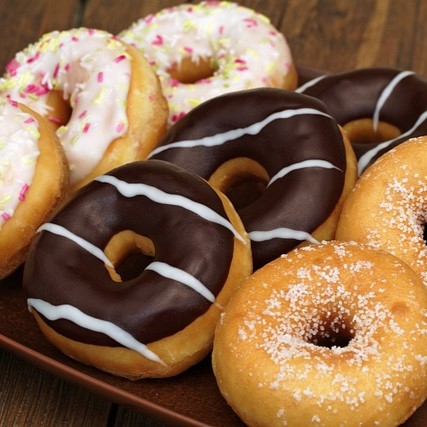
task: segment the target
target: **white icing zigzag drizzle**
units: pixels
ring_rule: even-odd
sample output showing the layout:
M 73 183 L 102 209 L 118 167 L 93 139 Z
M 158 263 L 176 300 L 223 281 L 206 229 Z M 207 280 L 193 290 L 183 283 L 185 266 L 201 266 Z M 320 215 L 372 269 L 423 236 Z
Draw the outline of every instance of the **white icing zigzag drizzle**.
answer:
M 195 140 L 189 140 L 179 141 L 158 147 L 150 153 L 149 158 L 164 151 L 174 148 L 191 148 L 197 146 L 202 146 L 211 147 L 220 145 L 237 139 L 245 135 L 255 135 L 261 132 L 262 129 L 275 120 L 286 119 L 300 115 L 320 115 L 332 119 L 331 116 L 321 111 L 311 108 L 301 108 L 299 109 L 289 109 L 276 112 L 267 117 L 259 122 L 250 125 L 244 128 L 233 129 L 225 132 L 210 136 L 208 136 Z
M 30 311 L 32 307 L 39 313 L 48 319 L 52 321 L 60 319 L 66 319 L 86 329 L 105 334 L 117 342 L 125 347 L 133 350 L 150 360 L 166 366 L 166 363 L 153 352 L 145 345 L 141 343 L 130 334 L 111 322 L 89 316 L 73 306 L 66 304 L 55 306 L 41 299 L 29 298 L 27 301 Z
M 46 223 L 39 227 L 40 228 L 36 232 L 47 231 L 57 235 L 64 237 L 72 241 L 100 260 L 109 267 L 114 268 L 114 266 L 101 249 L 84 239 L 76 235 L 67 229 L 59 225 L 51 223 Z
M 270 185 L 278 179 L 282 178 L 286 175 L 295 170 L 306 168 L 318 167 L 328 169 L 336 169 L 342 172 L 342 170 L 336 166 L 331 163 L 331 162 L 320 159 L 310 159 L 295 163 L 283 168 L 270 179 L 268 186 Z
M 260 231 L 253 231 L 249 233 L 249 236 L 252 241 L 256 241 L 258 242 L 265 241 L 277 238 L 284 239 L 292 239 L 302 241 L 306 240 L 311 243 L 318 244 L 320 243 L 315 239 L 307 232 L 288 228 L 283 227 L 272 230 Z
M 223 226 L 232 232 L 236 238 L 245 243 L 244 239 L 237 231 L 230 222 L 208 207 L 200 203 L 189 199 L 183 196 L 174 194 L 167 193 L 157 188 L 141 183 L 128 183 L 109 175 L 103 175 L 96 178 L 95 180 L 104 183 L 109 184 L 115 187 L 119 193 L 126 197 L 144 196 L 157 203 L 178 206 L 190 211 L 207 220 Z

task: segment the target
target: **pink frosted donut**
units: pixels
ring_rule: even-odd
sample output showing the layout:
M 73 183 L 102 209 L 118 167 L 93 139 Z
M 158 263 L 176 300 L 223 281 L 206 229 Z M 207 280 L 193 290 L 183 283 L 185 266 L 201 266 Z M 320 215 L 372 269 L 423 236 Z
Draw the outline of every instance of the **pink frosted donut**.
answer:
M 283 35 L 272 26 L 268 18 L 248 8 L 229 2 L 206 1 L 196 5 L 186 4 L 164 9 L 157 13 L 141 19 L 119 34 L 119 38 L 141 49 L 158 74 L 170 109 L 169 124 L 173 123 L 197 105 L 211 98 L 228 92 L 265 86 L 289 89 L 294 89 L 296 84 L 296 73 L 289 48 Z
M 103 31 L 84 28 L 80 28 L 62 32 L 56 31 L 46 34 L 38 41 L 17 54 L 6 67 L 7 73 L 0 81 L 0 95 L 10 98 L 28 106 L 54 123 L 69 162 L 72 184 L 84 182 L 120 164 L 143 157 L 155 146 L 165 127 L 167 114 L 166 106 L 157 77 L 143 56 L 138 50 L 119 41 L 112 35 Z

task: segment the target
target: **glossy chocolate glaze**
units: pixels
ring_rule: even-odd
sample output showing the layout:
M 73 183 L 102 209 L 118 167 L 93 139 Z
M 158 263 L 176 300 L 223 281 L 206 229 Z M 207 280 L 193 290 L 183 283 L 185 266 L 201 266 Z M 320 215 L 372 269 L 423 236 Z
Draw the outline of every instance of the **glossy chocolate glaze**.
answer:
M 314 84 L 306 87 L 301 93 L 316 97 L 325 103 L 335 119 L 342 125 L 354 120 L 366 118 L 372 119 L 378 101 L 385 88 L 400 74 L 402 70 L 387 68 L 364 68 L 341 73 L 326 75 Z M 413 73 L 401 80 L 391 91 L 380 111 L 379 120 L 396 126 L 403 135 L 397 138 L 389 145 L 378 152 L 369 163 L 370 164 L 387 151 L 410 138 L 427 134 L 427 115 L 412 133 L 404 134 L 415 125 L 420 117 L 427 112 L 427 80 Z M 352 143 L 357 157 L 360 158 L 363 154 L 379 145 L 374 143 Z
M 121 283 L 112 280 L 104 263 L 67 238 L 42 230 L 32 246 L 24 270 L 24 288 L 28 298 L 38 298 L 54 305 L 69 304 L 78 308 L 88 315 L 111 322 L 131 334 L 142 343 L 149 343 L 178 332 L 206 311 L 213 304 L 192 289 L 174 280 L 165 278 L 153 271 L 145 270 L 137 277 Z M 94 181 L 80 191 L 51 219 L 50 223 L 59 224 L 103 250 L 113 235 L 123 230 L 131 230 L 152 240 L 155 247 L 154 261 L 160 261 L 181 269 L 197 278 L 216 296 L 220 292 L 229 272 L 233 250 L 234 240 L 233 233 L 225 227 L 205 219 L 190 210 L 168 204 L 157 203 L 144 196 L 126 197 L 120 194 L 114 186 L 101 182 Z M 196 176 L 169 163 L 151 160 L 127 164 L 107 174 L 130 183 L 144 183 L 169 193 L 181 195 L 209 207 L 223 217 L 227 217 L 220 198 L 207 183 Z M 67 320 L 47 321 L 58 332 L 70 338 L 83 342 L 101 345 L 118 345 L 112 339 L 103 334 L 82 328 Z
M 303 114 L 287 118 L 273 120 L 258 132 L 247 134 L 213 147 L 201 146 L 186 148 L 170 147 L 164 151 L 154 150 L 151 158 L 166 160 L 208 179 L 225 162 L 236 157 L 245 157 L 255 160 L 264 167 L 270 178 L 283 168 L 305 160 L 324 159 L 337 167 L 329 169 L 313 167 L 295 170 L 269 185 L 264 193 L 250 205 L 238 210 L 247 231 L 271 230 L 283 227 L 311 233 L 328 218 L 340 197 L 343 188 L 346 165 L 345 151 L 341 134 L 336 123 L 331 117 L 323 115 Z M 287 110 L 308 108 L 328 114 L 324 104 L 313 98 L 279 89 L 260 88 L 221 96 L 204 103 L 193 110 L 171 127 L 160 146 L 160 150 L 169 144 L 211 136 L 247 127 L 260 122 L 275 113 Z M 258 268 L 298 245 L 301 241 L 291 238 L 274 238 L 263 242 L 252 241 L 254 268 Z

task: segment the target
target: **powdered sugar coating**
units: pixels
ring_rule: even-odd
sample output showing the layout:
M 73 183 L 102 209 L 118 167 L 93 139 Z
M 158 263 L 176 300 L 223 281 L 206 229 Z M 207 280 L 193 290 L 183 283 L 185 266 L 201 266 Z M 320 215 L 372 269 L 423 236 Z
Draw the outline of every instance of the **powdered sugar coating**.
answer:
M 214 350 L 214 369 L 217 376 L 223 369 L 232 370 L 232 380 L 241 385 L 255 400 L 266 402 L 267 409 L 254 415 L 268 419 L 269 425 L 398 425 L 427 397 L 425 357 L 427 353 L 427 294 L 420 279 L 397 258 L 349 243 L 333 242 L 296 250 L 271 263 L 249 278 L 229 305 L 218 329 Z M 246 404 L 224 386 L 227 380 L 220 374 L 220 385 L 226 398 L 234 398 L 233 407 Z M 252 411 L 243 406 L 241 415 Z M 346 336 L 345 346 L 337 341 Z
M 342 218 L 338 227 L 337 235 L 340 240 L 355 240 L 385 250 L 402 259 L 421 275 L 427 285 L 427 247 L 424 238 L 424 228 L 427 221 L 427 163 L 425 159 L 427 151 L 427 138 L 420 137 L 411 139 L 388 152 L 375 162 L 365 173 L 357 184 L 344 207 Z
M 38 123 L 36 119 L 31 115 L 22 111 L 16 103 L 3 100 L 0 104 L 0 228 L 9 219 L 13 216 L 18 205 L 25 200 L 26 194 L 32 183 L 36 168 L 37 160 L 40 153 L 38 146 L 38 141 L 40 137 Z
M 0 81 L 0 91 L 1 95 L 25 104 L 54 122 L 58 120 L 47 103 L 49 95 L 54 91 L 61 92 L 65 100 L 69 101 L 72 111 L 68 124 L 59 123 L 58 135 L 70 163 L 71 181 L 75 183 L 82 179 L 97 165 L 110 143 L 127 132 L 128 123 L 126 105 L 130 82 L 131 64 L 125 45 L 110 34 L 103 31 L 83 28 L 78 28 L 67 31 L 56 31 L 46 34 L 38 41 L 17 54 L 7 66 L 7 74 Z
M 140 48 L 159 76 L 170 110 L 169 124 L 172 124 L 194 107 L 211 98 L 228 92 L 264 86 L 283 87 L 285 77 L 293 65 L 289 48 L 283 35 L 272 26 L 268 18 L 249 9 L 230 2 L 206 1 L 195 5 L 185 4 L 164 9 L 157 13 L 138 20 L 128 29 L 119 34 L 119 38 Z M 170 75 L 169 71 L 172 67 L 181 63 L 184 58 L 190 58 L 196 64 L 202 59 L 209 58 L 215 71 L 213 76 L 202 79 L 194 84 L 181 83 Z

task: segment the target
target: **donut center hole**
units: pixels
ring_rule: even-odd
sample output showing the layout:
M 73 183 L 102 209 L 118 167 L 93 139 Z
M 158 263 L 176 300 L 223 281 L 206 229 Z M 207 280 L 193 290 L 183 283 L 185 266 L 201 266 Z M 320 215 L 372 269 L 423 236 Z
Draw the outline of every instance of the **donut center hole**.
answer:
M 312 327 L 308 342 L 320 347 L 332 348 L 333 347 L 347 347 L 352 339 L 354 338 L 354 332 L 347 321 L 338 316 L 338 317 L 327 319 Z
M 48 113 L 46 117 L 51 125 L 55 131 L 61 126 L 66 125 L 69 121 L 71 117 L 72 113 L 72 109 L 69 102 L 63 98 L 62 92 L 58 91 L 51 91 L 48 96 L 47 103 L 50 108 Z
M 113 236 L 104 251 L 107 257 L 115 267 L 106 267 L 112 279 L 117 282 L 129 281 L 139 276 L 153 260 L 155 252 L 153 243 L 149 238 L 137 234 L 129 230 L 125 230 Z
M 347 133 L 348 137 L 352 143 L 361 144 L 377 144 L 392 139 L 397 138 L 401 133 L 397 127 L 388 123 L 379 121 L 377 129 L 374 129 L 374 122 L 370 119 L 359 119 L 345 124 L 343 127 Z
M 220 166 L 211 177 L 209 181 L 212 185 L 220 189 L 230 200 L 237 211 L 250 205 L 263 195 L 266 189 L 269 179 L 267 172 L 258 162 L 248 158 L 237 158 L 229 161 Z
M 186 57 L 178 64 L 174 64 L 168 71 L 171 77 L 181 83 L 188 84 L 196 83 L 201 80 L 206 79 L 213 76 L 216 70 L 216 68 L 210 58 L 201 58 L 196 62 L 191 59 Z

